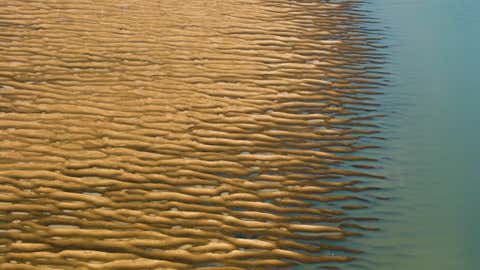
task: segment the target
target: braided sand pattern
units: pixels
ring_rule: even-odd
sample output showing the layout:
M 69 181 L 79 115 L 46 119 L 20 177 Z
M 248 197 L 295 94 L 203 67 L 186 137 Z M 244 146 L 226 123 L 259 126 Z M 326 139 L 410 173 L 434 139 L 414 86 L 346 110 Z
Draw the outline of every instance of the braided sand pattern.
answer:
M 381 77 L 376 72 L 382 60 L 368 29 L 359 25 L 367 19 L 359 1 L 211 0 L 90 0 L 7 0 L 0 5 L 0 270 L 23 269 L 201 269 L 206 270 L 279 269 L 300 263 L 342 262 L 350 260 L 347 238 L 356 234 L 348 228 L 367 229 L 355 223 L 355 209 L 364 207 L 359 202 L 361 191 L 366 189 L 357 178 L 376 177 L 365 173 L 373 161 L 361 156 L 358 151 L 372 146 L 362 144 L 359 138 L 375 136 L 373 92 Z M 330 206 L 345 201 L 344 208 Z

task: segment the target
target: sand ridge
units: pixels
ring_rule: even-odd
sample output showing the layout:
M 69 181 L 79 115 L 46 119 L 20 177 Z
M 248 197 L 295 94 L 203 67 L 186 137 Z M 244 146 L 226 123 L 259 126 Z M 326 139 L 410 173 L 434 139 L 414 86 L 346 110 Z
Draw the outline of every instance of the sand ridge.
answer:
M 367 171 L 375 166 L 375 160 L 361 155 L 361 150 L 377 146 L 365 143 L 365 139 L 377 136 L 375 95 L 380 94 L 382 55 L 377 49 L 377 37 L 363 23 L 371 21 L 361 7 L 362 1 L 334 1 L 234 0 L 216 1 L 194 0 L 183 3 L 169 0 L 106 1 L 54 1 L 38 0 L 34 1 L 9 1 L 0 5 L 0 269 L 281 269 L 300 263 L 346 262 L 360 252 L 348 248 L 348 238 L 373 229 L 358 222 L 375 218 L 357 216 L 354 211 L 368 206 L 365 191 L 376 189 L 365 180 L 382 178 Z

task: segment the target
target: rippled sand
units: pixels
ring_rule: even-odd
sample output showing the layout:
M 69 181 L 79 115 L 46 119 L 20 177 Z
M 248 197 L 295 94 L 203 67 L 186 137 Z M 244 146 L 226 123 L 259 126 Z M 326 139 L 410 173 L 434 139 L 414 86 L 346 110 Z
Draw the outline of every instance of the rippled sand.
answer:
M 361 191 L 372 188 L 362 184 L 362 180 L 377 177 L 366 173 L 376 163 L 357 152 L 370 146 L 361 140 L 376 133 L 374 94 L 381 75 L 374 72 L 383 61 L 374 45 L 376 40 L 362 23 L 368 20 L 359 1 L 209 0 L 174 1 L 170 0 L 72 1 L 63 0 L 9 1 L 0 4 L 0 269 L 279 269 L 302 263 L 345 262 L 358 251 L 348 249 L 348 238 L 368 229 L 358 222 L 369 218 L 355 216 L 355 209 L 365 208 Z

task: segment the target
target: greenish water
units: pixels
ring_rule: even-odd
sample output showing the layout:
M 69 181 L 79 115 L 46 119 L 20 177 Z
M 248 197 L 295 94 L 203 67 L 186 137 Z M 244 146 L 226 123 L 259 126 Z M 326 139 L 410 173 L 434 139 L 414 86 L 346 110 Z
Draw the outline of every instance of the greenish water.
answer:
M 381 232 L 356 239 L 356 244 L 368 252 L 343 269 L 436 270 L 460 269 L 465 270 L 479 269 L 480 241 L 480 127 L 480 77 L 478 73 L 480 57 L 480 2 L 475 0 L 375 0 L 365 5 L 385 28 L 388 62 L 386 70 L 392 73 L 390 85 L 383 90 L 387 93 L 379 99 L 387 116 L 383 121 L 384 135 L 387 139 L 380 151 L 370 153 L 382 159 L 381 173 L 389 178 L 380 185 L 387 189 L 383 192 L 392 199 L 378 204 L 364 214 L 381 218 Z

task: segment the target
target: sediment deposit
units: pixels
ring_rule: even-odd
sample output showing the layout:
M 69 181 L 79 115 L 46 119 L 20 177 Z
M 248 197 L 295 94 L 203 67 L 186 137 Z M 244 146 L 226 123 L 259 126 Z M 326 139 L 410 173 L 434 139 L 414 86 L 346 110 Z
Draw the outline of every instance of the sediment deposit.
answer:
M 373 146 L 364 139 L 377 136 L 375 95 L 382 75 L 378 70 L 384 60 L 375 47 L 378 37 L 365 26 L 369 20 L 360 1 L 210 0 L 174 1 L 170 0 L 22 1 L 8 0 L 0 3 L 0 270 L 79 269 L 200 269 L 204 270 L 279 269 L 302 263 L 347 262 L 360 251 L 349 249 L 348 238 L 373 229 L 361 222 L 375 217 L 358 216 L 354 212 L 367 206 L 365 190 L 375 189 L 365 180 L 381 178 L 369 172 L 376 160 L 362 156 L 362 150 Z

